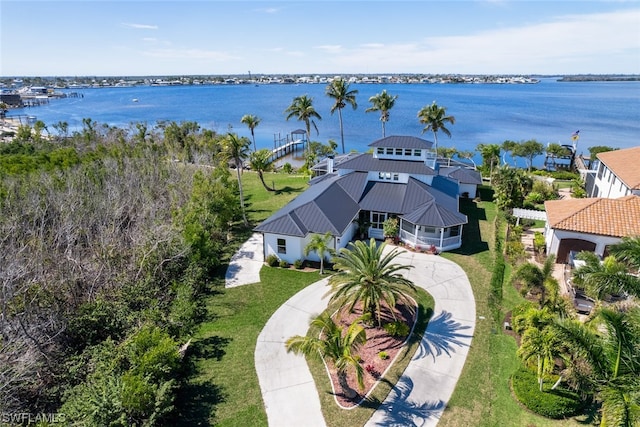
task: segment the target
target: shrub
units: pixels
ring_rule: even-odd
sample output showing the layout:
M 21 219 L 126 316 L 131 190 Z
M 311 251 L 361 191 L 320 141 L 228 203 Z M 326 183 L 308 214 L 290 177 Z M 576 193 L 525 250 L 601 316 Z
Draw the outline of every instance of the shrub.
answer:
M 389 356 L 387 352 L 385 351 L 380 351 L 378 354 L 378 357 L 379 355 L 380 359 L 385 360 L 389 358 Z
M 525 406 L 532 411 L 547 418 L 558 419 L 570 417 L 578 413 L 584 405 L 576 393 L 561 387 L 551 390 L 553 383 L 551 379 L 543 387 L 543 392 L 540 392 L 536 374 L 522 367 L 514 373 L 511 380 L 513 391 L 519 401 Z
M 282 167 L 282 171 L 287 174 L 291 174 L 293 172 L 293 168 L 291 164 L 288 162 L 286 162 Z
M 389 218 L 383 222 L 383 232 L 385 237 L 390 237 L 392 238 L 398 236 L 399 230 L 399 222 L 397 218 Z
M 293 264 L 295 269 L 299 269 L 298 270 L 303 268 L 303 260 L 299 259 L 296 259 Z
M 387 323 L 383 326 L 386 332 L 390 335 L 396 337 L 406 337 L 409 333 L 409 327 L 406 323 L 399 321 L 395 321 L 393 322 Z
M 284 260 L 280 260 L 279 263 L 279 267 L 284 268 L 288 268 L 289 266 L 288 262 Z
M 278 257 L 274 254 L 269 254 L 266 259 L 266 263 L 271 267 L 276 267 L 279 263 L 280 261 Z

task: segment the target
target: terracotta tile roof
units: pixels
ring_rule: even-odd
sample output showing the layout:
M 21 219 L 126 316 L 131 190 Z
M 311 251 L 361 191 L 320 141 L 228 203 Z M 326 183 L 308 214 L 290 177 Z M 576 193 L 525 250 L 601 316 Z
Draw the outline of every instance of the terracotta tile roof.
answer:
M 640 196 L 631 195 L 616 199 L 596 198 L 557 200 L 544 202 L 549 226 L 554 229 L 618 237 L 640 235 Z
M 626 184 L 630 189 L 635 190 L 640 189 L 640 167 L 637 166 L 640 164 L 640 146 L 631 148 L 611 151 L 597 154 L 598 159 L 610 169 L 614 172 L 616 176 Z

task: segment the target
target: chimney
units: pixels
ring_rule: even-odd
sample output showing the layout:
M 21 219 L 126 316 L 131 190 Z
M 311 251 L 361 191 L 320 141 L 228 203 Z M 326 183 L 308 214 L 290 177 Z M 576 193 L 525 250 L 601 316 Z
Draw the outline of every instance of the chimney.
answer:
M 334 172 L 334 157 L 333 155 L 329 155 L 327 158 L 327 174 L 330 174 Z

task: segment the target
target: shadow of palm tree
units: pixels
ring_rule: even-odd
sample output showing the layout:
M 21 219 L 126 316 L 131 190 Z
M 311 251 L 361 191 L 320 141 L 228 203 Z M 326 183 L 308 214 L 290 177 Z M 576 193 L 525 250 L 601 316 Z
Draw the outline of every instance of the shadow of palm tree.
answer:
M 441 400 L 430 402 L 415 402 L 410 399 L 410 394 L 414 387 L 413 381 L 406 377 L 402 377 L 390 393 L 388 400 L 383 403 L 380 408 L 385 414 L 383 420 L 377 425 L 382 425 L 386 427 L 422 426 L 426 420 L 441 413 L 444 409 L 445 403 Z
M 430 321 L 422 341 L 413 358 L 418 359 L 431 355 L 435 361 L 436 357 L 445 354 L 449 355 L 455 351 L 455 346 L 464 346 L 468 345 L 460 338 L 471 338 L 472 335 L 462 333 L 463 330 L 470 329 L 470 326 L 464 326 L 452 319 L 452 313 L 444 311 Z

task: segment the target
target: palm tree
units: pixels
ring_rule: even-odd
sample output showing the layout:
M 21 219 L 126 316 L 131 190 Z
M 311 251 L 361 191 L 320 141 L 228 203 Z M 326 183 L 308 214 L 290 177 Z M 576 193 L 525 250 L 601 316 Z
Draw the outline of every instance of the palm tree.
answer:
M 494 165 L 498 165 L 500 160 L 500 153 L 501 149 L 499 144 L 478 144 L 475 150 L 479 151 L 482 157 L 484 166 L 489 166 L 489 177 L 493 176 L 493 171 Z
M 555 333 L 549 328 L 544 328 L 540 329 L 533 327 L 529 327 L 522 336 L 521 345 L 517 352 L 518 356 L 522 358 L 525 362 L 535 359 L 537 363 L 537 375 L 539 386 L 539 390 L 543 392 L 543 384 L 544 376 L 552 372 L 554 367 L 555 358 L 561 354 L 560 349 L 560 342 Z
M 553 277 L 554 257 L 548 257 L 542 267 L 530 262 L 525 263 L 518 267 L 511 280 L 515 283 L 520 283 L 522 287 L 522 293 L 533 292 L 539 295 L 538 301 L 540 308 L 544 307 L 548 302 L 557 300 L 558 286 L 558 281 Z M 551 293 L 548 299 L 548 293 Z
M 640 236 L 626 236 L 618 243 L 609 247 L 609 252 L 619 260 L 626 263 L 640 272 Z
M 584 265 L 575 270 L 573 277 L 574 283 L 585 288 L 586 293 L 590 296 L 597 299 L 602 299 L 607 295 L 628 293 L 640 297 L 640 279 L 628 273 L 626 265 L 618 261 L 612 256 L 608 256 L 601 262 L 597 255 L 592 252 L 585 251 L 578 254 L 578 259 L 585 261 Z
M 343 125 L 342 110 L 346 105 L 347 103 L 351 105 L 354 110 L 357 108 L 356 97 L 358 90 L 349 90 L 349 83 L 342 78 L 338 79 L 334 79 L 326 88 L 326 95 L 333 99 L 335 102 L 330 111 L 332 115 L 338 109 L 342 148 L 342 152 L 344 155 L 345 151 Z
M 241 119 L 241 123 L 246 124 L 250 130 L 252 136 L 254 149 L 254 153 L 257 149 L 256 146 L 254 130 L 259 124 L 261 120 L 259 117 L 253 115 L 247 114 L 248 115 L 244 115 Z
M 389 118 L 389 111 L 395 104 L 395 102 L 398 97 L 397 95 L 393 96 L 389 94 L 384 89 L 382 92 L 373 96 L 369 98 L 369 102 L 371 102 L 372 106 L 366 109 L 364 113 L 369 112 L 380 111 L 380 120 L 382 123 L 382 133 L 383 139 L 386 135 L 385 125 Z
M 268 172 L 273 170 L 273 164 L 271 160 L 272 152 L 268 149 L 263 149 L 256 151 L 252 152 L 249 157 L 249 164 L 252 170 L 256 171 L 263 186 L 266 190 L 271 192 L 276 191 L 275 189 L 267 186 L 264 180 L 264 172 Z
M 304 257 L 308 256 L 309 252 L 313 251 L 317 254 L 320 259 L 320 275 L 324 274 L 324 264 L 325 254 L 333 252 L 329 245 L 329 241 L 331 240 L 332 236 L 330 232 L 328 232 L 324 235 L 314 234 L 309 242 L 304 249 Z
M 423 133 L 429 130 L 433 131 L 436 153 L 438 148 L 437 134 L 440 130 L 447 136 L 451 137 L 451 133 L 445 125 L 445 122 L 455 124 L 455 118 L 452 116 L 446 116 L 446 107 L 439 107 L 434 100 L 431 105 L 423 107 L 418 113 L 418 116 L 420 123 L 425 125 L 421 133 Z
M 566 351 L 571 356 L 570 360 L 576 367 L 582 363 L 587 365 L 590 373 L 588 377 L 597 396 L 602 402 L 601 426 L 637 426 L 640 421 L 640 380 L 640 357 L 640 308 L 636 306 L 629 308 L 601 308 L 595 317 L 585 324 L 574 320 L 558 320 L 553 326 L 556 334 L 567 346 Z
M 337 371 L 340 384 L 345 395 L 350 398 L 354 398 L 355 392 L 348 386 L 346 375 L 348 368 L 354 368 L 360 389 L 364 389 L 363 368 L 355 354 L 360 347 L 366 343 L 366 333 L 364 329 L 359 323 L 362 317 L 353 322 L 348 328 L 340 328 L 326 311 L 312 320 L 311 326 L 320 330 L 322 335 L 293 336 L 285 342 L 287 352 L 292 352 L 314 358 L 327 359 L 333 363 Z
M 317 126 L 313 118 L 320 120 L 322 119 L 313 106 L 313 99 L 306 95 L 294 97 L 292 104 L 284 112 L 288 113 L 286 120 L 296 116 L 299 121 L 303 121 L 305 124 L 307 136 L 307 146 L 310 141 L 310 136 L 311 126 L 312 124 L 319 136 L 319 132 Z
M 396 248 L 385 256 L 383 252 L 386 244 L 377 245 L 376 241 L 372 237 L 368 245 L 361 241 L 349 243 L 349 247 L 340 249 L 339 256 L 334 259 L 334 268 L 340 272 L 329 279 L 331 289 L 327 294 L 332 294 L 331 301 L 337 301 L 342 307 L 347 306 L 351 312 L 358 303 L 362 303 L 363 311 L 377 320 L 377 324 L 381 327 L 382 303 L 386 303 L 395 319 L 393 309 L 398 302 L 406 302 L 410 308 L 410 295 L 414 295 L 416 290 L 415 285 L 399 273 L 412 267 L 412 266 L 391 263 L 400 254 Z
M 243 166 L 243 161 L 247 158 L 249 150 L 250 142 L 248 138 L 244 137 L 238 137 L 238 135 L 233 133 L 228 133 L 223 142 L 223 156 L 228 161 L 233 160 L 236 166 L 237 179 L 238 183 L 241 209 L 242 210 L 243 222 L 246 228 L 249 224 L 246 215 L 243 196 L 243 191 L 241 175 L 241 170 Z

